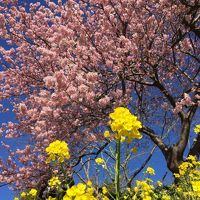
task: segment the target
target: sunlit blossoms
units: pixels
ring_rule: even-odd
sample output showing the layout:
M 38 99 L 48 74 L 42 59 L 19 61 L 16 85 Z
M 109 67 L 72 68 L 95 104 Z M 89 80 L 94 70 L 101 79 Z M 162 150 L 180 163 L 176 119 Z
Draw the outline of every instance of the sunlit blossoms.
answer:
M 29 191 L 29 195 L 33 196 L 31 197 L 36 197 L 38 191 L 36 189 L 32 189 Z
M 74 199 L 81 200 L 97 200 L 99 199 L 93 196 L 94 190 L 93 188 L 86 185 L 87 184 L 78 183 L 80 184 L 76 185 L 73 186 L 67 190 L 65 196 L 64 195 L 63 200 L 70 200 Z
M 177 192 L 179 195 L 183 195 L 187 198 L 195 199 L 195 200 L 200 198 L 200 163 L 195 156 L 190 155 L 186 160 L 186 161 L 182 163 L 179 167 L 179 173 L 175 173 L 174 176 L 178 179 L 176 188 Z
M 98 158 L 94 160 L 96 161 L 95 162 L 99 165 L 103 165 L 105 162 L 102 158 Z
M 135 193 L 133 197 L 133 200 L 136 200 L 141 198 L 143 200 L 150 200 L 154 199 L 152 197 L 154 194 L 153 188 L 154 189 L 153 185 L 152 185 L 147 181 L 149 180 L 137 180 L 136 183 L 136 187 L 134 189 Z
M 200 181 L 198 180 L 194 181 L 191 181 L 192 187 L 195 194 L 195 196 L 200 197 Z
M 105 131 L 104 133 L 104 137 L 107 138 L 111 137 L 110 136 L 110 132 L 109 131 Z
M 125 136 L 129 139 L 127 140 L 130 141 L 133 139 L 141 139 L 142 137 L 142 136 L 139 131 L 140 128 L 142 128 L 141 122 L 138 120 L 136 116 L 132 115 L 128 109 L 123 107 L 119 107 L 115 109 L 113 113 L 110 113 L 109 117 L 111 118 L 110 125 L 112 130 L 115 134 L 116 139 L 121 138 L 121 136 Z
M 147 167 L 146 172 L 146 173 L 151 175 L 155 175 L 155 172 L 153 168 L 149 167 Z
M 66 143 L 63 141 L 55 140 L 57 141 L 55 141 L 51 143 L 50 144 L 46 149 L 47 155 L 48 153 L 48 158 L 46 162 L 49 162 L 47 163 L 54 161 L 59 160 L 57 161 L 61 163 L 65 161 L 65 159 L 69 159 L 70 157 L 69 151 L 67 143 Z
M 35 200 L 38 193 L 38 191 L 34 188 L 30 189 L 30 190 L 26 192 L 22 192 L 20 195 L 20 196 L 23 200 L 28 199 L 33 200 L 34 198 Z M 17 197 L 15 197 L 14 200 L 19 200 L 19 198 Z
M 194 128 L 194 132 L 197 134 L 199 134 L 200 132 L 200 124 L 196 125 L 196 127 Z
M 48 185 L 52 188 L 57 187 L 55 188 L 59 187 L 60 184 L 61 186 L 61 182 L 58 177 L 53 177 L 49 180 Z

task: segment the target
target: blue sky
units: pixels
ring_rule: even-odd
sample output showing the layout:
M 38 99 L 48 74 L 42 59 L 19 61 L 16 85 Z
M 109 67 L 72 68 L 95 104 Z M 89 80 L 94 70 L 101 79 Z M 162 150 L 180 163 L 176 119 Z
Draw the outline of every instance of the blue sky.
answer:
M 14 196 L 13 192 L 10 190 L 8 186 L 2 186 L 4 187 L 0 187 L 0 199 L 3 200 L 12 200 Z M 11 121 L 15 121 L 15 117 L 13 113 L 12 112 L 4 113 L 0 112 L 0 124 L 6 122 Z M 7 152 L 3 149 L 1 145 L 0 146 L 0 157 L 5 158 L 7 157 Z M 11 108 L 11 107 L 8 101 L 4 101 L 4 106 Z M 11 144 L 14 145 L 15 145 L 13 140 L 12 142 L 11 140 Z M 1 137 L 1 141 L 3 140 Z

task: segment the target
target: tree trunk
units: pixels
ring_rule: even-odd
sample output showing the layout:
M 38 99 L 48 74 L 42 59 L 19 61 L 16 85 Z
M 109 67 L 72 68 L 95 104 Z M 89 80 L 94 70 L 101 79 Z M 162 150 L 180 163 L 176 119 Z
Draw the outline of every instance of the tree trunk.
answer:
M 170 171 L 174 174 L 174 173 L 178 173 L 179 171 L 178 166 L 179 168 L 179 166 L 183 161 L 183 157 L 178 150 L 178 147 L 176 145 L 172 145 L 174 146 L 170 147 L 166 155 L 165 156 L 165 160 L 166 158 L 167 165 Z

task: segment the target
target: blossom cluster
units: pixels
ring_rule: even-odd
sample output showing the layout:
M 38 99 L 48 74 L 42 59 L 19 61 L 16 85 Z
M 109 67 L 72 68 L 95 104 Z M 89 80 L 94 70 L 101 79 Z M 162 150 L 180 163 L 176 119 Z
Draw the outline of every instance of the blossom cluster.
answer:
M 127 192 L 125 192 L 121 199 L 126 200 L 180 200 L 184 199 L 184 200 L 188 198 L 192 200 L 197 200 L 200 196 L 200 162 L 193 156 L 189 156 L 179 167 L 179 174 L 175 174 L 176 178 L 179 180 L 177 184 L 173 184 L 167 189 L 161 185 L 164 185 L 158 180 L 156 185 L 149 177 L 143 180 L 136 180 L 135 186 L 132 188 L 126 188 Z M 104 185 L 100 192 L 95 188 L 90 180 L 84 183 L 79 183 L 70 187 L 68 187 L 65 191 L 61 189 L 61 180 L 57 177 L 52 177 L 49 181 L 48 185 L 58 193 L 63 192 L 62 198 L 52 197 L 50 194 L 47 199 L 48 200 L 94 200 L 109 200 L 110 198 L 108 197 L 111 191 L 109 191 Z M 28 192 L 22 192 L 20 200 L 22 200 L 27 198 L 31 200 L 36 199 L 37 193 L 37 189 L 32 189 Z M 151 167 L 147 167 L 144 173 L 146 175 L 155 175 L 155 170 Z M 103 159 L 96 159 L 96 162 L 103 162 Z M 14 200 L 19 200 L 16 196 Z
M 28 192 L 22 192 L 20 196 L 21 198 L 21 199 L 25 200 L 26 199 L 30 199 L 31 200 L 36 199 L 38 192 L 35 188 L 30 189 Z M 19 200 L 19 198 L 17 197 L 15 197 L 14 200 Z
M 179 173 L 175 173 L 174 176 L 177 178 L 178 182 L 177 186 L 176 187 L 177 193 L 180 195 L 178 196 L 183 195 L 185 199 L 186 198 L 199 199 L 200 197 L 200 163 L 195 156 L 189 155 L 185 162 L 182 163 L 179 167 Z
M 95 161 L 98 165 L 103 165 L 105 161 L 101 158 L 96 158 Z
M 51 143 L 50 144 L 46 149 L 46 151 L 48 155 L 47 163 L 51 163 L 50 162 L 58 160 L 58 162 L 63 163 L 65 159 L 69 159 L 70 157 L 69 151 L 67 143 L 66 143 L 63 141 L 57 140 Z
M 151 175 L 155 175 L 155 172 L 153 168 L 149 167 L 147 167 L 146 172 L 146 173 Z
M 195 172 L 196 173 L 197 171 L 199 174 L 200 176 L 200 171 L 198 172 L 198 170 L 200 167 L 200 162 L 198 161 L 197 160 L 195 156 L 190 155 L 186 160 L 186 161 L 181 164 L 180 163 L 179 169 L 179 173 L 174 175 L 178 178 L 185 175 L 191 175 L 189 176 L 194 178 L 197 176 L 193 176 Z
M 63 200 L 70 200 L 74 199 L 81 200 L 99 200 L 92 194 L 94 194 L 94 190 L 89 184 L 89 186 L 85 184 L 81 183 L 78 184 L 73 186 L 67 190 L 65 196 L 64 195 Z
M 138 180 L 136 182 L 136 187 L 134 189 L 135 194 L 134 195 L 133 199 L 137 199 L 136 197 L 138 196 L 144 200 L 149 200 L 153 199 L 150 197 L 154 194 L 153 190 L 154 188 L 150 183 L 149 185 L 148 179 L 146 180 L 140 180 L 142 181 Z
M 109 116 L 111 118 L 110 123 L 111 128 L 114 133 L 115 131 L 115 135 L 116 139 L 120 139 L 123 136 L 127 137 L 127 141 L 129 141 L 129 142 L 133 139 L 141 139 L 142 137 L 138 129 L 142 128 L 141 122 L 138 120 L 136 116 L 132 115 L 128 109 L 123 107 L 117 107 L 112 114 L 111 112 Z
M 53 177 L 49 180 L 48 184 L 51 188 L 55 188 L 54 187 L 58 188 L 61 184 L 61 182 L 58 177 Z
M 194 131 L 197 135 L 198 134 L 200 133 L 200 124 L 197 124 L 194 129 Z
M 173 111 L 174 111 L 175 114 L 180 113 L 178 112 L 182 111 L 184 106 L 190 106 L 194 104 L 194 102 L 192 102 L 192 100 L 190 96 L 188 94 L 184 93 L 184 98 L 180 101 L 176 102 L 176 105 Z

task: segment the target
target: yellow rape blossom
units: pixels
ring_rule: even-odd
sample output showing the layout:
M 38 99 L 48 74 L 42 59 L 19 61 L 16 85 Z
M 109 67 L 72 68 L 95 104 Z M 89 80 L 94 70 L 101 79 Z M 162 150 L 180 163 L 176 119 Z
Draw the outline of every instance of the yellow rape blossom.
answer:
M 102 200 L 108 200 L 110 199 L 106 196 L 104 196 L 103 195 Z
M 37 193 L 37 190 L 35 189 L 31 189 L 28 194 L 33 197 L 36 197 Z
M 126 138 L 123 136 L 120 137 L 120 142 L 123 143 L 124 142 Z
M 186 160 L 186 161 L 182 163 L 179 167 L 179 174 L 174 174 L 174 176 L 180 180 L 179 183 L 178 187 L 175 188 L 175 189 L 179 196 L 182 196 L 184 200 L 185 199 L 187 198 L 190 199 L 199 199 L 200 195 L 200 167 L 200 163 L 195 156 L 190 155 Z
M 50 144 L 46 149 L 46 151 L 49 157 L 48 156 L 47 163 L 49 163 L 56 160 L 61 163 L 64 162 L 65 159 L 69 159 L 70 157 L 69 151 L 67 143 L 66 143 L 63 141 L 57 140 L 51 143 Z
M 22 192 L 20 196 L 23 198 L 27 196 L 27 193 L 23 192 Z
M 138 130 L 138 129 L 142 128 L 141 122 L 139 120 L 138 121 L 136 116 L 132 115 L 128 109 L 123 107 L 119 107 L 115 109 L 113 113 L 110 113 L 109 117 L 111 118 L 110 125 L 113 132 L 115 132 L 115 138 L 119 139 L 122 137 L 120 136 L 127 137 L 128 141 L 130 141 L 133 139 L 141 139 L 142 137 L 142 136 Z
M 50 196 L 49 196 L 47 200 L 56 200 L 56 198 L 54 198 Z
M 157 185 L 160 187 L 164 184 L 160 181 L 157 181 Z
M 155 172 L 153 168 L 149 167 L 147 167 L 146 172 L 146 173 L 151 175 L 155 175 Z
M 138 148 L 134 147 L 131 149 L 131 153 L 132 152 L 136 154 L 137 153 L 137 149 Z
M 181 176 L 185 175 L 186 172 L 193 167 L 193 164 L 189 162 L 183 162 L 179 167 L 179 173 Z
M 171 197 L 169 195 L 165 194 L 161 196 L 163 197 L 160 199 L 165 200 L 171 200 Z
M 91 187 L 92 185 L 92 181 L 90 180 L 88 180 L 86 184 L 87 184 L 87 186 Z
M 176 178 L 180 178 L 180 174 L 176 173 L 174 173 L 174 177 Z
M 136 187 L 134 189 L 135 195 L 133 196 L 133 200 L 139 199 L 136 197 L 139 197 L 143 199 L 144 200 L 150 200 L 152 199 L 151 195 L 155 194 L 154 193 L 153 191 L 154 187 L 148 183 L 147 182 L 146 180 L 140 180 L 142 181 L 137 180 L 136 183 Z
M 54 187 L 58 188 L 59 186 L 60 184 L 61 186 L 61 182 L 58 177 L 53 177 L 49 180 L 48 184 L 51 188 L 55 188 Z
M 200 181 L 191 181 L 192 187 L 194 192 L 196 196 L 200 197 Z
M 65 196 L 64 195 L 63 200 L 74 200 L 72 199 L 81 200 L 97 200 L 97 198 L 93 196 L 94 190 L 93 188 L 89 187 L 86 185 L 82 183 L 78 183 L 80 184 L 75 185 L 68 189 L 67 190 Z
M 109 191 L 107 189 L 104 185 L 102 188 L 102 193 L 105 194 Z
M 103 165 L 104 164 L 104 160 L 102 158 L 99 158 L 95 159 L 95 162 L 99 165 Z
M 130 193 L 131 192 L 131 188 L 128 187 L 128 188 L 125 189 Z
M 196 134 L 200 133 L 200 124 L 199 124 L 197 125 L 196 125 L 195 129 L 194 127 L 194 131 Z
M 190 161 L 194 164 L 196 164 L 196 162 L 197 158 L 195 156 L 191 155 L 189 155 L 186 160 Z
M 109 131 L 105 131 L 104 134 L 105 139 L 106 138 L 110 137 L 110 132 Z
M 19 198 L 17 197 L 15 197 L 14 200 L 19 200 Z

